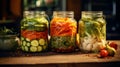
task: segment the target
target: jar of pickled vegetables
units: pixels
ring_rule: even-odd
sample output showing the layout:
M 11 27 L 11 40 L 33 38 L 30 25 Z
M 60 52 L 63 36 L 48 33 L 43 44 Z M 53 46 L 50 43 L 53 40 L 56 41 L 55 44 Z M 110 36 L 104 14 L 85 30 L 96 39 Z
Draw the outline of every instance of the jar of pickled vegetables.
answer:
M 25 11 L 24 14 L 23 20 L 21 22 L 21 49 L 26 52 L 37 52 L 46 51 L 47 50 L 48 42 L 48 20 L 46 19 L 46 15 L 44 11 Z
M 77 24 L 74 18 L 74 12 L 70 11 L 54 11 L 53 14 L 53 19 L 51 20 L 50 27 L 50 35 L 51 37 L 50 42 L 52 50 L 52 51 L 59 52 L 70 52 L 74 51 L 74 50 L 76 46 L 75 41 L 76 43 L 76 36 Z
M 81 21 L 80 19 L 79 24 L 79 29 L 78 27 L 79 38 L 80 46 L 79 44 L 80 49 L 84 52 L 99 52 L 99 50 L 105 47 L 106 39 L 106 22 L 103 16 L 103 12 L 101 11 L 82 11 Z

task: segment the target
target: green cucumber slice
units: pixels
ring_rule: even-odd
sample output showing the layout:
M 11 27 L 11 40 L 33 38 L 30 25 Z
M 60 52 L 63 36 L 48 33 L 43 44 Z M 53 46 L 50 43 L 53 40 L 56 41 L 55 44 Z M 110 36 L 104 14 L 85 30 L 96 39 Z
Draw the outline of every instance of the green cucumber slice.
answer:
M 47 46 L 45 45 L 44 44 L 43 49 L 46 50 Z
M 38 46 L 39 44 L 37 40 L 32 40 L 31 43 L 32 46 Z
M 37 51 L 37 47 L 33 46 L 31 46 L 30 49 L 31 52 L 36 52 Z
M 29 47 L 30 45 L 29 41 L 26 45 Z
M 45 40 L 44 39 L 40 39 L 39 42 L 40 45 L 45 45 Z
M 24 24 L 24 26 L 29 26 L 29 24 Z
M 21 41 L 25 40 L 23 39 L 25 38 L 21 37 Z
M 21 29 L 24 29 L 24 26 L 21 26 Z
M 28 51 L 29 50 L 27 46 L 24 47 L 24 48 L 27 53 Z
M 22 47 L 21 45 L 21 49 L 24 51 L 25 50 L 23 45 Z
M 42 51 L 42 47 L 40 46 L 37 47 L 37 48 L 39 52 Z
M 22 44 L 24 47 L 26 45 L 26 41 L 23 41 Z

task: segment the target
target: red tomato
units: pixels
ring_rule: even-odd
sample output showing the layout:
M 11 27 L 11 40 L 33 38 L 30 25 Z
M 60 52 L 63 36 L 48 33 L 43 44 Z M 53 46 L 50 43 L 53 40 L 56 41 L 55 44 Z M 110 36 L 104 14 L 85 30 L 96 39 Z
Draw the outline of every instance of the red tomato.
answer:
M 103 57 L 107 57 L 108 55 L 108 51 L 104 49 L 100 51 L 100 56 Z
M 113 49 L 117 50 L 118 45 L 114 42 L 110 42 L 109 46 L 115 48 Z

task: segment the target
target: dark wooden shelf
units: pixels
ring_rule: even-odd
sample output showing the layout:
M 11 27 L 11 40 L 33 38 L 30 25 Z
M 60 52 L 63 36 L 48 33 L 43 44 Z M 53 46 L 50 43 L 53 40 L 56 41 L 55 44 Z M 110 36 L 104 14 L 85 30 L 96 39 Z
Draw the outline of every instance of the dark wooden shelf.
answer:
M 93 53 L 89 54 L 78 53 L 80 52 L 76 53 L 66 54 L 53 54 L 49 55 L 37 56 L 29 56 L 27 57 L 23 56 L 19 57 L 21 56 L 17 57 L 0 57 L 0 65 L 11 65 L 22 64 L 22 65 L 26 64 L 24 65 L 28 64 L 32 65 L 37 64 L 54 64 L 69 63 L 96 63 L 111 62 L 120 62 L 120 40 L 118 40 L 114 42 L 118 43 L 119 47 L 118 48 L 117 53 L 114 57 L 100 58 L 97 57 L 97 54 L 91 54 Z

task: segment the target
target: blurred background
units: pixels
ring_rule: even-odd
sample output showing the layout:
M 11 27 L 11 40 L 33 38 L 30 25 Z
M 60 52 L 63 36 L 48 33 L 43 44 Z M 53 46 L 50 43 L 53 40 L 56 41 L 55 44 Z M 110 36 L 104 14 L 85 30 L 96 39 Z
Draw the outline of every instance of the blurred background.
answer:
M 120 6 L 120 0 L 0 0 L 0 28 L 4 26 L 6 26 L 8 28 L 13 29 L 14 32 L 19 33 L 20 31 L 20 22 L 23 17 L 23 12 L 26 10 L 32 10 L 45 11 L 51 20 L 53 11 L 58 11 L 56 10 L 62 11 L 60 10 L 65 11 L 74 11 L 75 15 L 75 19 L 78 21 L 80 20 L 81 16 L 81 11 L 103 11 L 103 12 L 105 16 L 105 18 L 107 22 L 107 39 L 112 40 L 116 39 L 116 40 L 120 39 L 120 21 L 117 19 L 120 19 L 120 8 L 117 6 Z

